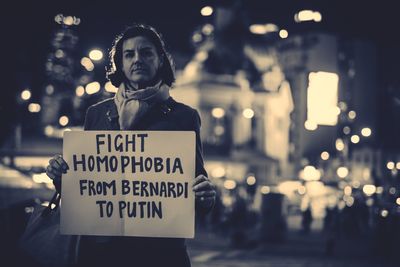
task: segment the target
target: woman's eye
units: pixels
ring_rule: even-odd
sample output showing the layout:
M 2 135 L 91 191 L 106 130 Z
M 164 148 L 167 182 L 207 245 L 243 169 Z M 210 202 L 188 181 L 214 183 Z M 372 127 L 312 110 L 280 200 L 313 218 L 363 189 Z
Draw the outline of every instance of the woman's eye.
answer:
M 144 56 L 149 57 L 153 55 L 152 51 L 144 51 L 143 54 Z

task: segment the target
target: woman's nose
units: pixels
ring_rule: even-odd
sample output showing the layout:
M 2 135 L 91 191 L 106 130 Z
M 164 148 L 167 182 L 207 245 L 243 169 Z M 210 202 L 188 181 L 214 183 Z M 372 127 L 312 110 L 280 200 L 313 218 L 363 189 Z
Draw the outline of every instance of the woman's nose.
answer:
M 134 57 L 133 58 L 133 62 L 137 63 L 135 62 L 141 62 L 142 61 L 142 57 L 141 57 L 140 53 L 135 53 Z

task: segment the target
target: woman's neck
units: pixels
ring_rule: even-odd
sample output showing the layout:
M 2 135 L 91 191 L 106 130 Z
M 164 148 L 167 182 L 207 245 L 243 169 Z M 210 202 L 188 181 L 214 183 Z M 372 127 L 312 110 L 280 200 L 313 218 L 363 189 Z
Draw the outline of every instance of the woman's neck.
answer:
M 146 83 L 133 83 L 130 81 L 125 81 L 126 89 L 132 91 L 136 91 L 140 89 L 143 89 L 154 86 L 160 82 L 160 79 L 155 79 L 151 81 Z

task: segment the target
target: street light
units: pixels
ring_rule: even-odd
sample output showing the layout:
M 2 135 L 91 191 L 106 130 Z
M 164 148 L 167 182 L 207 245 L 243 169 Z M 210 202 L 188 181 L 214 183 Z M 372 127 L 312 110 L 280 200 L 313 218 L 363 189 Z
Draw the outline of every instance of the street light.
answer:
M 103 57 L 103 52 L 101 50 L 97 49 L 94 49 L 89 52 L 89 57 L 91 60 L 98 61 L 102 59 Z
M 337 170 L 337 174 L 340 178 L 344 179 L 343 178 L 347 177 L 347 176 L 349 172 L 348 168 L 346 167 L 339 167 Z
M 200 12 L 202 16 L 211 16 L 213 12 L 213 8 L 210 6 L 206 6 L 202 8 Z
M 357 135 L 352 135 L 351 138 L 351 142 L 355 144 L 359 143 L 360 141 L 360 137 Z
M 367 128 L 363 128 L 361 131 L 362 136 L 367 137 L 371 136 L 372 132 L 372 130 L 370 128 L 366 127 Z
M 31 97 L 31 91 L 29 89 L 25 89 L 25 90 L 21 92 L 21 99 L 25 101 L 29 100 Z

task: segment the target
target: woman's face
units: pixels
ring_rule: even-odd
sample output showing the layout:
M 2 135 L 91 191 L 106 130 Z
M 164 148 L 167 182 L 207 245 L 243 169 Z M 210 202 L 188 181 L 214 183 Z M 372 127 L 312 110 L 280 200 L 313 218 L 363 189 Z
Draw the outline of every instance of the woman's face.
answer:
M 122 65 L 123 71 L 131 86 L 135 88 L 142 88 L 150 85 L 154 80 L 158 71 L 162 64 L 162 60 L 158 54 L 156 48 L 152 42 L 148 38 L 141 36 L 131 38 L 127 39 L 123 42 L 122 51 L 122 58 L 123 56 Z

